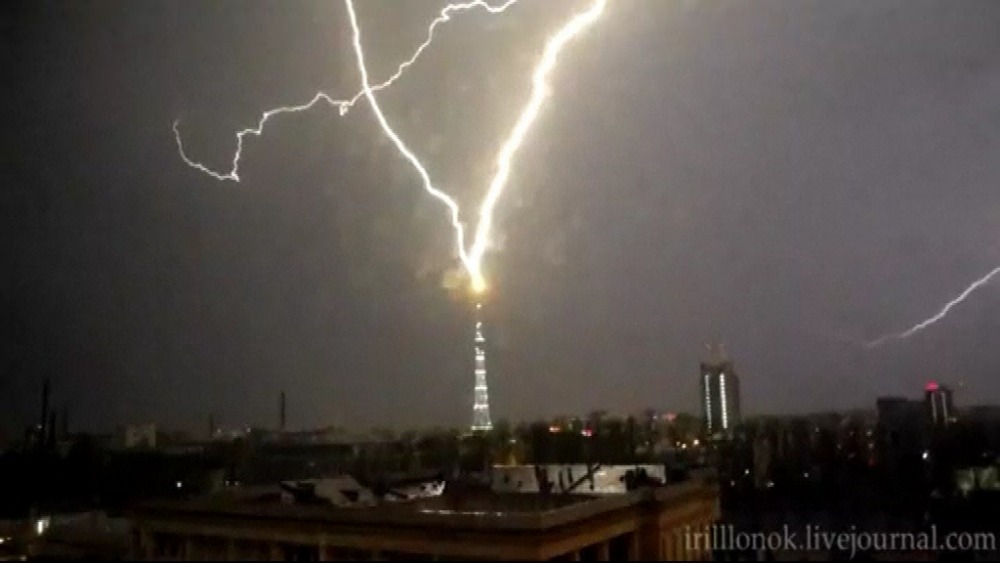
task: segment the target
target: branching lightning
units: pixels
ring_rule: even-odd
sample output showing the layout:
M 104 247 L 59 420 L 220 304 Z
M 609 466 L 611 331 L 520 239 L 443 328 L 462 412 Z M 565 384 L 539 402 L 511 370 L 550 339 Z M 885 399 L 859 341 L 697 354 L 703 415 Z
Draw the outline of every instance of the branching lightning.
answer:
M 363 89 L 349 99 L 339 100 L 333 98 L 325 92 L 318 92 L 309 102 L 299 105 L 277 107 L 264 112 L 255 127 L 243 129 L 236 134 L 237 143 L 230 170 L 226 172 L 220 172 L 190 158 L 185 151 L 179 129 L 179 120 L 175 120 L 172 126 L 179 154 L 183 161 L 190 166 L 220 181 L 239 181 L 239 165 L 242 154 L 244 138 L 249 135 L 260 137 L 269 119 L 274 116 L 289 113 L 295 113 L 309 110 L 321 102 L 326 102 L 329 106 L 337 107 L 341 116 L 345 115 L 364 94 Z M 379 91 L 391 85 L 400 78 L 406 69 L 412 66 L 433 40 L 436 27 L 450 20 L 454 13 L 480 8 L 491 14 L 500 14 L 519 0 L 505 0 L 502 4 L 492 5 L 482 0 L 475 0 L 469 2 L 450 4 L 444 7 L 428 27 L 426 39 L 417 48 L 409 58 L 400 64 L 394 74 L 384 81 L 370 88 L 374 91 Z
M 426 40 L 414 51 L 410 58 L 400 64 L 395 73 L 388 79 L 382 83 L 371 88 L 374 92 L 380 90 L 390 85 L 401 76 L 403 72 L 417 60 L 422 53 L 432 42 L 435 28 L 440 24 L 449 21 L 453 12 L 465 11 L 475 8 L 481 8 L 492 14 L 500 14 L 519 0 L 506 0 L 501 4 L 495 6 L 487 3 L 483 0 L 475 0 L 471 2 L 446 5 L 441 11 L 438 17 L 433 20 L 428 28 Z M 340 106 L 340 114 L 345 115 L 350 108 L 365 94 L 364 89 L 358 92 L 345 104 Z
M 452 225 L 455 230 L 460 260 L 470 276 L 471 287 L 474 292 L 480 293 L 486 289 L 486 283 L 482 268 L 482 259 L 488 243 L 494 208 L 509 178 L 513 158 L 534 122 L 549 91 L 547 79 L 555 65 L 562 48 L 574 37 L 585 30 L 600 17 L 606 5 L 606 0 L 596 0 L 585 10 L 575 15 L 547 41 L 541 58 L 532 75 L 532 88 L 529 100 L 516 121 L 513 130 L 503 144 L 497 158 L 497 168 L 479 210 L 479 219 L 471 246 L 466 250 L 464 226 L 459 217 L 459 206 L 452 198 L 434 186 L 426 169 L 390 126 L 373 93 L 374 88 L 370 86 L 361 43 L 361 34 L 352 0 L 345 0 L 353 33 L 353 44 L 362 80 L 363 91 L 385 133 L 401 153 L 414 167 L 423 181 L 424 189 L 441 201 L 449 208 Z
M 449 209 L 452 225 L 456 232 L 458 247 L 461 261 L 467 269 L 471 266 L 464 245 L 464 226 L 459 217 L 459 206 L 449 195 L 434 187 L 427 171 L 415 154 L 410 150 L 390 125 L 374 95 L 373 90 L 370 84 L 361 41 L 361 34 L 352 0 L 344 0 L 348 10 L 349 19 L 353 34 L 352 43 L 357 60 L 362 82 L 362 92 L 367 99 L 381 127 L 385 133 L 404 157 L 414 167 L 421 179 L 425 190 L 445 204 Z
M 184 149 L 179 129 L 179 120 L 174 120 L 173 129 L 179 154 L 186 164 L 220 181 L 239 181 L 239 165 L 242 153 L 244 138 L 248 135 L 260 136 L 263 132 L 264 126 L 272 116 L 288 113 L 293 113 L 308 110 L 321 101 L 324 101 L 333 106 L 344 107 L 350 101 L 335 100 L 323 92 L 318 92 L 310 102 L 296 106 L 284 106 L 272 109 L 263 113 L 256 127 L 244 129 L 236 133 L 237 147 L 232 160 L 231 169 L 224 173 L 215 171 L 203 164 L 188 157 Z
M 389 123 L 374 94 L 395 82 L 420 56 L 431 43 L 437 26 L 450 20 L 453 13 L 480 7 L 492 14 L 499 14 L 518 1 L 508 0 L 495 6 L 481 0 L 447 5 L 429 25 L 426 38 L 408 59 L 400 64 L 394 74 L 379 84 L 371 84 L 361 40 L 361 32 L 352 0 L 345 0 L 353 36 L 352 40 L 363 88 L 350 99 L 338 100 L 320 91 L 307 104 L 278 107 L 264 112 L 256 126 L 236 132 L 237 144 L 229 172 L 220 172 L 190 158 L 185 152 L 177 120 L 172 124 L 180 157 L 190 166 L 218 180 L 240 181 L 239 166 L 246 135 L 260 136 L 270 118 L 277 115 L 305 111 L 322 102 L 338 108 L 340 115 L 346 114 L 362 96 L 368 101 L 383 131 L 418 174 L 425 190 L 448 208 L 451 224 L 454 230 L 459 258 L 469 276 L 472 290 L 478 294 L 487 288 L 481 261 L 488 247 L 495 207 L 509 179 L 513 160 L 535 120 L 549 92 L 548 79 L 564 46 L 573 38 L 591 26 L 603 12 L 608 0 L 594 0 L 587 9 L 575 15 L 546 42 L 542 55 L 532 74 L 531 92 L 528 100 L 497 155 L 495 171 L 478 212 L 478 222 L 470 245 L 466 245 L 465 226 L 461 220 L 459 205 L 451 196 L 434 186 L 429 173 L 416 155 L 402 140 Z
M 908 338 L 913 335 L 930 326 L 944 318 L 952 309 L 963 302 L 970 295 L 979 288 L 987 284 L 996 276 L 1000 275 L 1000 267 L 997 268 L 975 281 L 960 294 L 945 305 L 937 314 L 925 320 L 902 332 L 886 334 L 865 344 L 866 348 L 873 348 L 878 347 L 892 340 L 902 340 Z
M 548 39 L 532 73 L 530 95 L 498 153 L 494 172 L 478 210 L 478 219 L 471 242 L 467 245 L 465 224 L 461 221 L 459 205 L 450 195 L 435 186 L 427 169 L 391 126 L 375 95 L 398 80 L 432 43 L 437 26 L 450 20 L 454 13 L 480 8 L 491 14 L 503 13 L 519 0 L 507 0 L 494 6 L 482 0 L 451 4 L 444 7 L 428 27 L 426 37 L 409 58 L 403 61 L 392 75 L 380 83 L 372 84 L 366 64 L 361 35 L 353 0 L 345 0 L 352 33 L 352 44 L 363 88 L 348 99 L 335 99 L 324 92 L 319 92 L 308 102 L 300 105 L 282 106 L 265 111 L 254 127 L 244 129 L 236 133 L 236 147 L 229 172 L 220 172 L 190 158 L 185 151 L 177 120 L 172 124 L 179 155 L 186 164 L 220 181 L 240 181 L 239 168 L 245 138 L 250 135 L 261 136 L 268 121 L 276 115 L 306 111 L 323 102 L 338 109 L 340 116 L 345 115 L 363 96 L 369 104 L 382 130 L 401 154 L 413 167 L 420 178 L 423 189 L 446 206 L 455 235 L 457 252 L 475 293 L 484 292 L 487 286 L 481 263 L 488 247 L 495 209 L 510 177 L 514 159 L 535 122 L 550 91 L 548 80 L 562 50 L 571 40 L 588 29 L 603 13 L 608 0 L 593 0 L 586 9 L 576 14 Z M 974 282 L 933 316 L 901 332 L 886 334 L 863 344 L 867 348 L 877 348 L 891 341 L 904 340 L 940 321 L 974 292 L 1000 275 L 1000 266 Z

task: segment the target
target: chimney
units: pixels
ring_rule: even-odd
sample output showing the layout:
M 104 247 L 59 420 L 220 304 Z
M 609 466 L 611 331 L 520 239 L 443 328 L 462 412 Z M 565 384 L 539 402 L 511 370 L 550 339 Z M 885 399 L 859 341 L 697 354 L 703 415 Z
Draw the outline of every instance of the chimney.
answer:
M 49 419 L 45 436 L 47 447 L 50 449 L 55 446 L 56 440 L 57 413 L 53 410 L 49 415 Z
M 65 440 L 69 438 L 69 407 L 64 405 L 62 409 L 60 424 L 60 437 Z
M 46 377 L 43 382 L 42 400 L 40 426 L 43 441 L 45 436 L 47 436 L 49 416 L 49 405 L 51 389 L 50 379 Z
M 280 396 L 279 432 L 284 432 L 286 429 L 286 396 L 284 391 L 281 391 Z

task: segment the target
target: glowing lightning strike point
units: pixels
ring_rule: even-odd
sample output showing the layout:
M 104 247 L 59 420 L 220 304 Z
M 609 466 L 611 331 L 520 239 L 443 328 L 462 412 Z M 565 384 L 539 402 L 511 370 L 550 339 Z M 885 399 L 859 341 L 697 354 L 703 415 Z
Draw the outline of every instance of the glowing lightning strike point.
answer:
M 964 291 L 954 299 L 946 304 L 937 314 L 917 324 L 908 330 L 898 333 L 887 334 L 866 343 L 865 347 L 870 349 L 880 346 L 890 340 L 900 340 L 905 339 L 935 323 L 945 317 L 951 309 L 961 303 L 972 293 L 980 287 L 985 285 L 991 281 L 996 276 L 1000 275 L 1000 266 L 974 282 Z
M 364 94 L 364 90 L 357 92 L 350 100 L 335 100 L 325 93 L 320 91 L 307 103 L 294 106 L 282 106 L 264 112 L 255 127 L 244 129 L 236 133 L 237 147 L 232 160 L 232 165 L 229 172 L 224 173 L 213 170 L 207 166 L 190 158 L 185 152 L 179 129 L 179 120 L 175 120 L 172 126 L 180 157 L 188 165 L 220 181 L 239 181 L 239 164 L 242 153 L 244 139 L 247 135 L 260 136 L 268 120 L 275 115 L 305 111 L 322 101 L 331 106 L 337 107 L 341 116 L 345 115 L 349 110 Z M 401 63 L 394 74 L 381 83 L 370 87 L 374 91 L 379 91 L 389 86 L 402 76 L 404 71 L 414 63 L 433 40 L 435 27 L 450 20 L 452 13 L 481 8 L 492 14 L 500 14 L 519 0 L 507 0 L 501 4 L 492 5 L 482 0 L 475 0 L 470 2 L 451 4 L 444 7 L 429 25 L 426 39 L 421 43 L 410 57 Z

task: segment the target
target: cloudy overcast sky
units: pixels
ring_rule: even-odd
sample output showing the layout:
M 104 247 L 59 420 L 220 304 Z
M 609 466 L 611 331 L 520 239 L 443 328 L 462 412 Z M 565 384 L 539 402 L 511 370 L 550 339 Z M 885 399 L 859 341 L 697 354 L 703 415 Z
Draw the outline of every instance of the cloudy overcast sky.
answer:
M 523 149 L 498 210 L 494 250 L 486 260 L 493 287 L 488 303 L 490 392 L 494 419 L 649 408 L 697 412 L 698 364 L 705 341 L 723 341 L 737 363 L 746 413 L 786 413 L 873 406 L 877 394 L 917 395 L 928 378 L 960 385 L 958 404 L 1000 402 L 1000 284 L 984 287 L 942 322 L 906 341 L 867 351 L 860 342 L 919 322 L 1000 262 L 1000 7 L 989 1 L 787 1 L 673 2 L 613 1 L 595 28 L 569 45 L 552 81 L 552 94 Z M 274 425 L 279 390 L 287 390 L 292 426 L 465 425 L 471 421 L 472 361 L 470 302 L 441 283 L 456 262 L 446 213 L 385 139 L 364 103 L 342 118 L 329 106 L 273 120 L 261 138 L 247 139 L 238 183 L 220 182 L 186 166 L 177 154 L 170 124 L 177 118 L 190 155 L 217 169 L 229 167 L 237 130 L 255 123 L 265 108 L 308 101 L 319 89 L 346 98 L 360 87 L 341 2 L 254 2 L 29 2 L 4 6 L 11 47 L 2 57 L 12 85 L 4 108 L 5 268 L 3 299 L 9 318 L 0 391 L 0 429 L 14 437 L 37 412 L 41 380 L 53 377 L 56 404 L 68 404 L 75 427 L 108 428 L 123 422 L 154 420 L 168 427 L 203 428 L 210 412 L 224 424 Z M 438 185 L 472 207 L 484 192 L 497 150 L 529 92 L 531 68 L 547 36 L 584 3 L 523 0 L 503 15 L 463 14 L 438 29 L 434 45 L 379 101 L 403 137 L 426 162 Z M 441 2 L 370 1 L 357 6 L 374 79 L 385 77 L 422 39 Z

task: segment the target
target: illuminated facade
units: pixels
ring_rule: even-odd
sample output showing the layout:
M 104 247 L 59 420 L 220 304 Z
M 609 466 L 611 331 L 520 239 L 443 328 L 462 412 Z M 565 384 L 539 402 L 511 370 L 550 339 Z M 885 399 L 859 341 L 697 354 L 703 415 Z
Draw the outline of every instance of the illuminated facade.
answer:
M 740 396 L 739 379 L 733 366 L 733 362 L 729 359 L 722 345 L 708 345 L 709 358 L 700 364 L 702 415 L 703 414 L 706 434 L 710 437 L 724 437 L 730 435 L 740 421 Z
M 471 427 L 472 431 L 488 431 L 492 429 L 492 425 L 489 406 L 486 362 L 485 357 L 485 338 L 483 332 L 482 309 L 482 302 L 476 302 L 474 349 L 475 353 L 474 360 L 474 370 L 475 378 L 473 414 L 473 419 Z
M 952 398 L 953 394 L 950 388 L 932 381 L 925 386 L 925 402 L 927 414 L 931 424 L 934 426 L 946 426 L 956 420 L 956 412 L 954 407 Z

